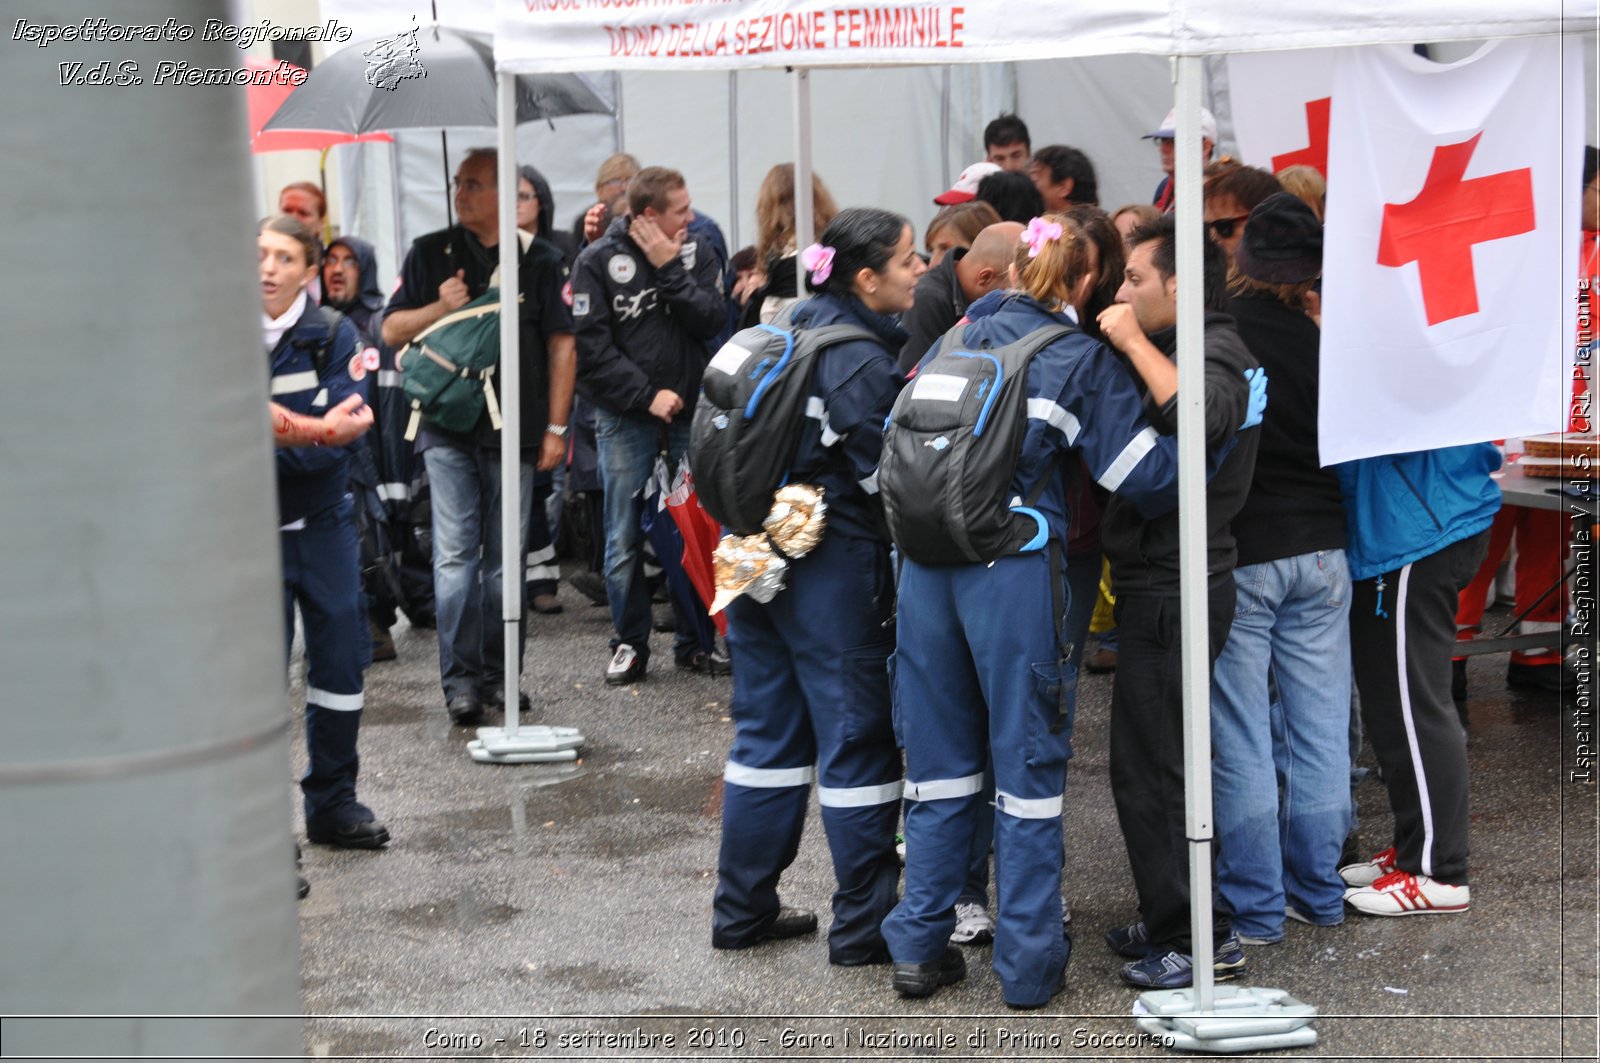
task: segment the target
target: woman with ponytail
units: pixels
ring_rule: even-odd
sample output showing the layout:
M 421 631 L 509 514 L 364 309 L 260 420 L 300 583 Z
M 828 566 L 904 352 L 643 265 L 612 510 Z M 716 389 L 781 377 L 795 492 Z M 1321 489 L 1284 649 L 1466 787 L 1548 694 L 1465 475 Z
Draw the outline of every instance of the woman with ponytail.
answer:
M 807 416 L 786 483 L 819 487 L 826 505 L 826 528 L 816 548 L 789 562 L 788 586 L 765 604 L 742 596 L 728 606 L 730 648 L 736 661 L 732 707 L 735 735 L 724 772 L 723 829 L 713 914 L 713 946 L 736 950 L 815 931 L 816 915 L 779 904 L 778 881 L 797 853 L 814 777 L 836 876 L 829 962 L 850 967 L 889 960 L 879 925 L 895 903 L 899 871 L 894 838 L 901 800 L 900 761 L 890 717 L 887 658 L 893 647 L 893 576 L 876 493 L 876 477 L 885 420 L 902 384 L 895 357 L 906 337 L 896 317 L 911 306 L 915 283 L 924 270 L 908 221 L 888 211 L 858 208 L 841 211 L 801 256 L 813 297 L 795 309 L 792 321 L 799 330 L 845 324 L 861 330 L 860 338 L 833 344 L 817 355 Z
M 904 896 L 882 926 L 894 961 L 892 985 L 902 996 L 923 997 L 964 977 L 964 960 L 949 943 L 974 835 L 983 816 L 993 816 L 998 912 L 993 959 L 1009 1007 L 1042 1007 L 1061 989 L 1071 944 L 1062 929 L 1062 803 L 1073 715 L 1075 675 L 1062 632 L 1071 601 L 1066 575 L 1071 473 L 1077 451 L 1094 480 L 1156 514 L 1175 502 L 1176 450 L 1172 438 L 1159 439 L 1142 416 L 1140 394 L 1117 358 L 1083 328 L 1102 286 L 1102 268 L 1120 265 L 1113 228 L 1086 222 L 1081 210 L 1034 217 L 1023 234 L 1010 269 L 1012 291 L 991 293 L 969 307 L 962 348 L 1001 347 L 1052 325 L 1073 328 L 1032 357 L 1026 376 L 1028 422 L 1008 495 L 1031 499 L 1049 534 L 988 564 L 936 566 L 905 559 L 900 578 L 894 687 L 897 729 L 905 749 L 907 862 Z M 992 762 L 996 795 L 992 811 L 982 797 L 985 769 Z

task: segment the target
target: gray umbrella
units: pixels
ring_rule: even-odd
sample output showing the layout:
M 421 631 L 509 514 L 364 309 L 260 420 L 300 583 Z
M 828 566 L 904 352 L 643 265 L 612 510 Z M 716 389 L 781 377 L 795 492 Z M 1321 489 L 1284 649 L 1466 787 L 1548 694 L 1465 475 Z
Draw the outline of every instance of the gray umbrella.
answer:
M 352 42 L 317 65 L 265 125 L 263 130 L 313 130 L 358 133 L 420 128 L 493 127 L 496 122 L 496 75 L 491 37 L 434 25 L 391 36 Z M 516 123 L 574 114 L 614 114 L 613 102 L 582 74 L 525 74 L 516 78 Z

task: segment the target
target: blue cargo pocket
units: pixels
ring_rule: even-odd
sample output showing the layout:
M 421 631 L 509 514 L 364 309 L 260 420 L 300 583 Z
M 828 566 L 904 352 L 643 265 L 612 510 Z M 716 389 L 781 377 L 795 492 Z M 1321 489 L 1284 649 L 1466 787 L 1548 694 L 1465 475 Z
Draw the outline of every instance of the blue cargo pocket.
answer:
M 1027 765 L 1031 768 L 1063 763 L 1072 756 L 1071 735 L 1075 719 L 1076 669 L 1070 664 L 1055 659 L 1031 664 L 1032 698 L 1029 727 L 1031 740 Z
M 890 694 L 892 728 L 897 748 L 904 749 L 905 745 L 901 707 L 901 701 L 897 687 L 897 652 L 891 652 L 885 662 L 886 677 L 888 682 Z
M 844 657 L 842 703 L 840 707 L 840 722 L 843 741 L 848 744 L 888 743 L 895 732 L 892 720 L 890 676 L 884 648 L 847 652 Z

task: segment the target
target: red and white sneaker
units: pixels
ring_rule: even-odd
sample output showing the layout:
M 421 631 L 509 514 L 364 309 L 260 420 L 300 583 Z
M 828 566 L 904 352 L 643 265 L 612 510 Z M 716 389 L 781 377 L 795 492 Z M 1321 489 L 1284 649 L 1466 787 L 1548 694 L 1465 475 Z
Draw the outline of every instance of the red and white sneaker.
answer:
M 1413 875 L 1398 869 L 1379 878 L 1369 886 L 1347 889 L 1344 896 L 1345 903 L 1365 914 L 1383 916 L 1399 916 L 1415 914 L 1444 914 L 1467 911 L 1470 899 L 1469 887 L 1465 885 L 1451 885 L 1439 882 L 1425 875 Z
M 1365 887 L 1373 885 L 1378 879 L 1397 870 L 1395 848 L 1391 846 L 1373 856 L 1370 860 L 1345 865 L 1339 868 L 1339 873 L 1348 887 Z

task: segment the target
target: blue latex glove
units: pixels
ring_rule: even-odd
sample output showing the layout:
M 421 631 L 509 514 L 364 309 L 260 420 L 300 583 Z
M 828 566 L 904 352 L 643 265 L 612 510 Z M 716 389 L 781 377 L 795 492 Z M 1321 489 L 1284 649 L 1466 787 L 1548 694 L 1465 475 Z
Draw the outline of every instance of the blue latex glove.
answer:
M 1267 404 L 1267 375 L 1263 366 L 1244 372 L 1250 391 L 1246 417 L 1239 427 L 1240 431 L 1261 424 Z

